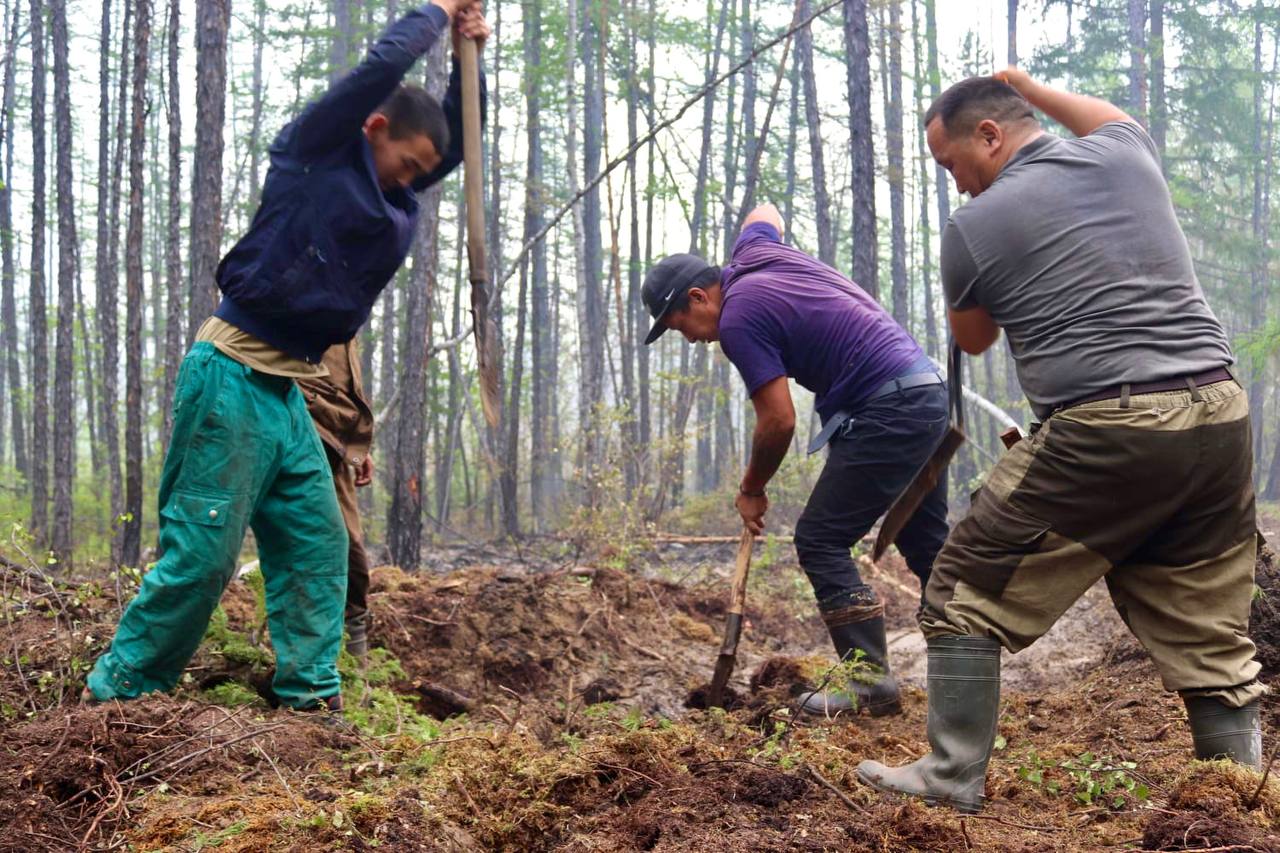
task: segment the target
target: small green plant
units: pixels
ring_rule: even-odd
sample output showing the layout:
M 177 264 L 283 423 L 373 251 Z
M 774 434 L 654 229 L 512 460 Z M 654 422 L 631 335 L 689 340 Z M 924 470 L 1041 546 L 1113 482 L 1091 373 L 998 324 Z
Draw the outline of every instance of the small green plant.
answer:
M 238 707 L 246 705 L 259 705 L 266 708 L 265 703 L 255 690 L 237 681 L 228 681 L 204 691 L 204 698 L 211 703 L 226 707 Z
M 1056 780 L 1050 779 L 1046 780 L 1045 773 L 1057 765 L 1041 758 L 1036 750 L 1032 749 L 1028 752 L 1027 761 L 1018 767 L 1016 771 L 1018 777 L 1036 787 L 1041 788 L 1051 795 L 1057 795 L 1060 790 L 1060 785 Z
M 1091 805 L 1097 802 L 1115 809 L 1123 808 L 1131 798 L 1144 803 L 1151 794 L 1147 785 L 1136 780 L 1131 774 L 1137 767 L 1136 763 L 1131 761 L 1114 762 L 1096 757 L 1090 752 L 1085 752 L 1076 759 L 1063 761 L 1058 765 L 1067 771 L 1075 786 L 1074 798 L 1082 805 Z
M 198 851 L 219 847 L 225 842 L 243 833 L 248 827 L 248 821 L 241 820 L 231 824 L 224 828 L 213 833 L 197 832 L 192 842 L 192 851 Z
M 623 719 L 621 724 L 625 730 L 633 732 L 637 731 L 644 726 L 645 718 L 639 708 L 632 708 Z
M 220 605 L 214 610 L 203 640 L 208 646 L 211 652 L 222 656 L 231 662 L 265 668 L 273 663 L 272 655 L 264 649 L 253 644 L 248 636 L 231 628 L 225 611 Z

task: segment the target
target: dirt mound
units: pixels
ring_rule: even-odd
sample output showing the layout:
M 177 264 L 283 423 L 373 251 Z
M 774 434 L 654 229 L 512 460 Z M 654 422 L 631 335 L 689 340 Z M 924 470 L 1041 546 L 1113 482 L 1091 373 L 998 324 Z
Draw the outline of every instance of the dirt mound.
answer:
M 440 717 L 465 709 L 488 720 L 529 704 L 559 704 L 561 716 L 570 708 L 612 702 L 640 709 L 646 714 L 676 717 L 684 712 L 689 692 L 709 678 L 717 656 L 725 609 L 724 591 L 698 591 L 605 568 L 531 575 L 493 567 L 476 567 L 444 577 L 410 576 L 393 569 L 376 569 L 372 584 L 372 642 L 392 650 L 411 677 L 398 687 L 422 697 L 422 711 Z M 814 642 L 813 628 L 764 597 L 748 604 L 733 690 L 745 692 L 747 674 L 773 646 Z
M 1260 789 L 1257 777 L 1227 762 L 1213 762 L 1197 765 L 1179 780 L 1169 799 L 1168 809 L 1156 813 L 1148 820 L 1143 832 L 1143 848 L 1149 850 L 1184 850 L 1238 847 L 1243 850 L 1280 851 L 1280 834 L 1277 830 L 1277 822 L 1280 818 L 1280 787 L 1274 783 Z
M 1270 546 L 1261 543 L 1255 570 L 1255 585 L 1259 588 L 1251 605 L 1250 632 L 1257 647 L 1257 658 L 1262 667 L 1261 677 L 1268 682 L 1280 681 L 1280 558 Z

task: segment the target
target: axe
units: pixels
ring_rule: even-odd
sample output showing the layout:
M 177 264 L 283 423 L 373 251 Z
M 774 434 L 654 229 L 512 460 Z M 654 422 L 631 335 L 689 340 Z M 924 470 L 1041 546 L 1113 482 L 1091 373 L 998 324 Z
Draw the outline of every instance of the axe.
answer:
M 707 707 L 723 707 L 724 692 L 735 665 L 737 648 L 741 632 L 745 601 L 746 587 L 754 538 L 750 530 L 744 527 L 741 537 L 737 555 L 723 641 L 717 660 L 712 681 L 707 696 Z
M 925 498 L 937 485 L 954 455 L 966 439 L 963 429 L 962 368 L 962 353 L 958 344 L 952 342 L 948 362 L 948 391 L 951 420 L 946 433 L 929 458 L 917 472 L 910 483 L 889 508 L 882 522 L 873 548 L 872 559 L 878 562 Z
M 481 144 L 482 125 L 480 103 L 478 50 L 475 41 L 466 37 L 459 44 L 462 89 L 464 184 L 471 306 L 481 390 L 481 400 L 485 419 L 491 428 L 496 428 L 500 418 L 501 407 L 499 389 L 496 327 L 489 313 L 488 276 L 486 257 L 483 197 L 483 170 Z

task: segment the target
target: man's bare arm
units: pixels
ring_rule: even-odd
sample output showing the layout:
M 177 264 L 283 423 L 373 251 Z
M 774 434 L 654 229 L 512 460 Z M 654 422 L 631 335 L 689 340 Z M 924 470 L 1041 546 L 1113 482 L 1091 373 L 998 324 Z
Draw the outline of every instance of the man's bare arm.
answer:
M 1012 86 L 1035 107 L 1051 118 L 1065 126 L 1076 136 L 1087 136 L 1104 124 L 1117 121 L 1134 121 L 1127 113 L 1109 102 L 1089 96 L 1057 90 L 1033 81 L 1025 71 L 1011 67 L 994 75 Z
M 955 341 L 963 351 L 971 355 L 978 355 L 990 348 L 1000 336 L 999 328 L 984 307 L 974 307 L 962 310 L 948 309 L 948 319 Z
M 764 222 L 773 226 L 781 236 L 783 232 L 783 221 L 780 213 L 774 204 L 766 203 L 755 207 L 747 216 L 743 224 L 743 228 L 757 222 Z
M 795 426 L 795 412 L 786 376 L 780 376 L 762 386 L 752 397 L 756 420 L 749 463 L 741 483 L 741 490 L 746 493 L 762 492 L 765 486 L 781 464 L 790 446 Z

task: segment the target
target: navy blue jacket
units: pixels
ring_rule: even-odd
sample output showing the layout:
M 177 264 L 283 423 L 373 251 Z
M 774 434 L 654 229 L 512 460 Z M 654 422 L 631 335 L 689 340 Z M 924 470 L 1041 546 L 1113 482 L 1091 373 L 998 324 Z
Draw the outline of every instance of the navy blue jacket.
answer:
M 258 209 L 248 231 L 221 261 L 216 276 L 223 298 L 215 315 L 293 356 L 317 364 L 328 346 L 350 340 L 367 319 L 377 297 L 398 270 L 410 247 L 419 213 L 416 193 L 447 176 L 462 160 L 461 86 L 456 58 L 442 105 L 449 122 L 451 141 L 440 165 L 408 189 L 381 190 L 375 173 L 371 149 L 362 129 L 365 119 L 389 97 L 415 62 L 449 29 L 449 18 L 441 8 L 429 4 L 391 24 L 363 61 L 281 131 L 270 147 L 270 164 Z M 481 101 L 484 105 L 485 85 L 481 77 Z

